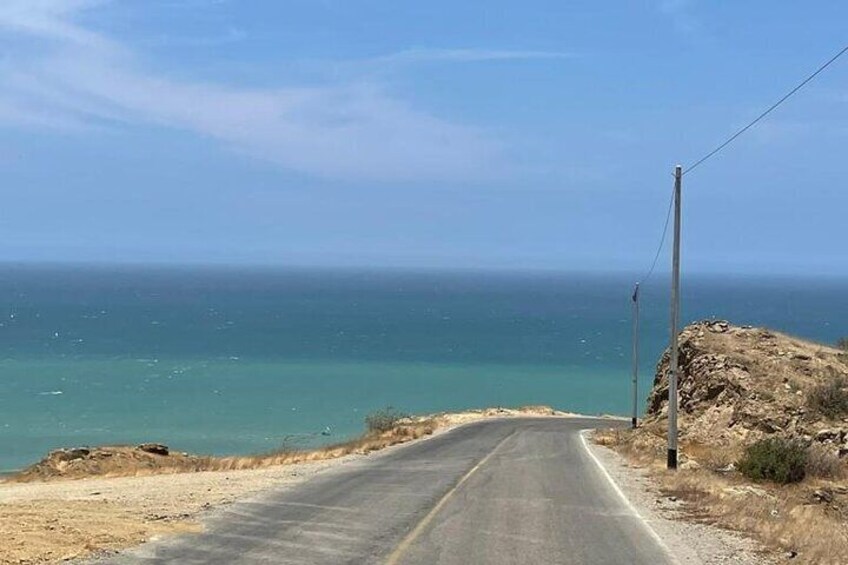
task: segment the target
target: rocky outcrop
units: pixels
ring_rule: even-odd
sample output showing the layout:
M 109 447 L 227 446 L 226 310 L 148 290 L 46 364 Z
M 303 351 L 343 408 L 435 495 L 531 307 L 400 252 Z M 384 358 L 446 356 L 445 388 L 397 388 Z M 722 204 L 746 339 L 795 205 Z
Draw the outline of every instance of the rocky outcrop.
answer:
M 826 417 L 810 407 L 809 395 L 816 386 L 833 379 L 848 378 L 848 355 L 836 349 L 807 342 L 761 328 L 735 326 L 725 321 L 710 320 L 689 325 L 679 336 L 679 424 L 681 439 L 709 445 L 738 445 L 773 433 L 810 443 L 817 442 L 844 456 L 848 454 L 848 415 Z M 667 417 L 669 352 L 666 351 L 659 362 L 653 388 L 649 396 L 645 424 L 657 424 Z
M 81 447 L 51 451 L 44 459 L 13 476 L 13 480 L 24 482 L 28 481 L 61 478 L 82 478 L 92 476 L 135 474 L 158 471 L 164 469 L 191 470 L 200 469 L 207 458 L 189 455 L 184 453 L 173 453 L 166 445 L 155 443 L 145 443 L 137 446 L 121 446 Z
M 162 444 L 154 443 L 145 443 L 138 446 L 137 445 L 137 449 L 144 452 L 164 456 L 168 456 L 170 451 L 168 446 Z

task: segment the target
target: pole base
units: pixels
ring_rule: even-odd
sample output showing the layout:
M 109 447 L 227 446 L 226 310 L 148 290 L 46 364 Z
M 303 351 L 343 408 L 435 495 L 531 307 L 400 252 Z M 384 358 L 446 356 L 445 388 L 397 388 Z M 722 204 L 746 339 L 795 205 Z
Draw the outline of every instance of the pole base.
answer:
M 676 449 L 668 449 L 667 458 L 667 469 L 677 469 L 678 458 Z
M 631 420 L 631 425 L 633 429 L 636 429 L 637 427 L 637 419 L 638 418 L 634 417 Z

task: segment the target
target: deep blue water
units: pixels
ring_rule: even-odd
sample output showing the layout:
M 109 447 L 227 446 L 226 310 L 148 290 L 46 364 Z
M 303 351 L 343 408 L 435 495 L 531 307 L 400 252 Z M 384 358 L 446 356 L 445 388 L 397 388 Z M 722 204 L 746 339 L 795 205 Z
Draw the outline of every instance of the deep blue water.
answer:
M 330 425 L 335 440 L 360 432 L 365 413 L 388 404 L 415 413 L 497 405 L 544 404 L 587 413 L 627 413 L 629 408 L 630 296 L 633 277 L 618 275 L 466 273 L 294 270 L 31 267 L 0 266 L 0 470 L 20 467 L 39 458 L 49 449 L 67 445 L 161 441 L 182 450 L 224 454 L 268 450 L 288 441 L 305 445 L 327 439 L 315 434 Z M 683 280 L 683 320 L 722 317 L 741 324 L 763 325 L 826 343 L 848 334 L 848 280 L 691 277 Z M 645 288 L 643 297 L 642 396 L 646 395 L 655 363 L 668 341 L 668 282 L 660 276 Z

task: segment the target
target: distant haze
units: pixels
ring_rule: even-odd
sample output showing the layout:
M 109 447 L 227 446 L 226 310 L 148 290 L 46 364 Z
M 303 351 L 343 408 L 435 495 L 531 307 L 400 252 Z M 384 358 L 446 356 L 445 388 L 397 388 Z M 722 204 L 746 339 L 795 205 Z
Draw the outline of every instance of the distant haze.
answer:
M 841 3 L 710 3 L 693 0 L 618 3 L 537 1 L 469 3 L 307 2 L 180 0 L 3 0 L 0 13 L 0 186 L 3 212 L 0 227 L 0 261 L 472 268 L 642 272 L 651 263 L 665 218 L 675 163 L 690 164 L 756 115 L 844 45 L 848 5 Z M 848 56 L 730 148 L 685 178 L 683 261 L 688 271 L 848 275 L 845 245 L 848 126 Z

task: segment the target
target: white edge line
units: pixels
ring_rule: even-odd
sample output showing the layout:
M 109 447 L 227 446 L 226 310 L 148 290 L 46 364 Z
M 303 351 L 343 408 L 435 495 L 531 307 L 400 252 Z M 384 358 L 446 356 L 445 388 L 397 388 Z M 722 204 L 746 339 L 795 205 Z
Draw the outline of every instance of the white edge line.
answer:
M 625 504 L 634 516 L 637 517 L 654 539 L 674 563 L 679 562 L 668 546 L 659 534 L 652 528 L 650 524 L 641 514 L 624 493 L 609 473 L 603 464 L 592 451 L 589 447 L 586 440 L 586 434 L 595 429 L 587 428 L 580 431 L 579 436 L 584 449 L 607 480 L 619 497 Z

